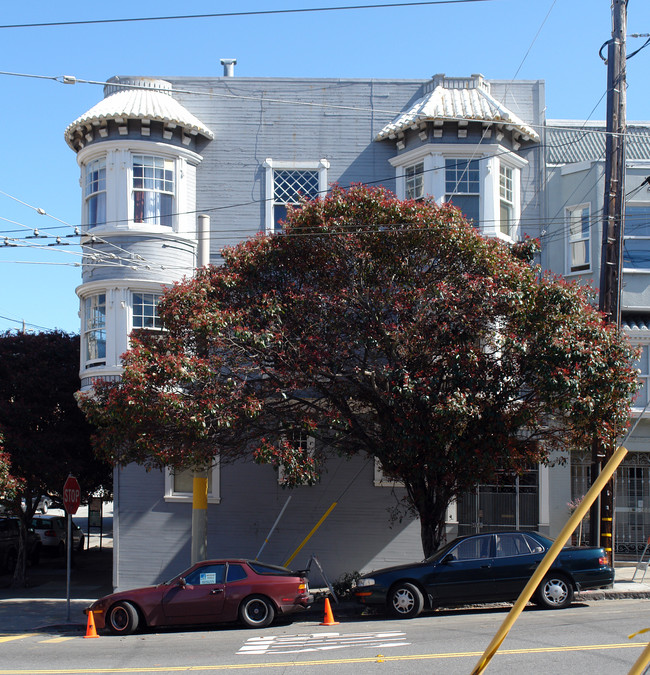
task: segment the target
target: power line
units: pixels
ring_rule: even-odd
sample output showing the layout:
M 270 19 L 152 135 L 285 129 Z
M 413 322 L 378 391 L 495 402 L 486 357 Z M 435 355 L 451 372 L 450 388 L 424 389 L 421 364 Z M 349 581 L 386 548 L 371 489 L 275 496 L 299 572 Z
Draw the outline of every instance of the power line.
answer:
M 485 2 L 493 2 L 497 0 L 428 0 L 430 1 L 395 3 L 387 3 L 367 5 L 355 5 L 328 7 L 262 10 L 239 12 L 229 12 L 183 15 L 124 18 L 85 20 L 46 22 L 0 25 L 0 29 L 7 29 L 45 27 L 85 25 L 141 22 L 217 18 L 297 14 L 357 10 L 391 8 L 400 8 L 424 6 L 463 4 Z

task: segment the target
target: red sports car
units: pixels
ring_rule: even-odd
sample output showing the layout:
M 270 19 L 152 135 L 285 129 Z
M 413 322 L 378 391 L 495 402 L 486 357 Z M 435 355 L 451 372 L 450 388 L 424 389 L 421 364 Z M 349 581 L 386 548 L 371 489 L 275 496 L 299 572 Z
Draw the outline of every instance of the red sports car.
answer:
M 240 621 L 247 626 L 257 628 L 269 626 L 277 615 L 285 615 L 307 608 L 313 601 L 306 578 L 302 572 L 294 572 L 282 567 L 245 559 L 211 560 L 199 562 L 169 581 L 158 585 L 114 593 L 97 600 L 85 610 L 86 615 L 92 610 L 95 625 L 98 630 L 106 628 L 116 635 L 127 635 L 143 627 L 207 624 Z

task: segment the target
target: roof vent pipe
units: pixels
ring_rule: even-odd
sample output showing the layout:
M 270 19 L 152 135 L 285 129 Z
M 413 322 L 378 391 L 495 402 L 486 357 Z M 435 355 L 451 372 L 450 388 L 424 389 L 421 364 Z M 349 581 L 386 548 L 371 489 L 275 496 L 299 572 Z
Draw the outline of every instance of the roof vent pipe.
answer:
M 237 59 L 227 58 L 222 58 L 220 61 L 224 68 L 223 76 L 228 77 L 234 77 L 234 67 L 237 63 Z

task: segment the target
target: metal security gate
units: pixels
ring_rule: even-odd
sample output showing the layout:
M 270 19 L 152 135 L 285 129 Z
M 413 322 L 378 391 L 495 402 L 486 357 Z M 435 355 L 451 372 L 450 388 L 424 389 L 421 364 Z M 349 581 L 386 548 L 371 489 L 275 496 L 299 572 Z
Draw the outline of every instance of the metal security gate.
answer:
M 538 472 L 536 468 L 525 472 L 522 476 L 501 473 L 493 484 L 481 485 L 473 492 L 464 494 L 457 502 L 458 534 L 468 534 L 487 529 L 493 530 L 504 529 L 536 530 L 539 525 L 539 509 Z
M 626 457 L 619 468 L 616 475 L 615 532 L 615 552 L 621 554 L 630 554 L 635 556 L 643 550 L 650 535 L 650 453 L 642 452 L 631 452 Z M 591 471 L 591 457 L 589 453 L 573 453 L 571 466 L 572 488 L 572 499 L 574 503 L 582 498 L 589 488 Z M 583 522 L 583 542 L 589 542 L 589 516 Z

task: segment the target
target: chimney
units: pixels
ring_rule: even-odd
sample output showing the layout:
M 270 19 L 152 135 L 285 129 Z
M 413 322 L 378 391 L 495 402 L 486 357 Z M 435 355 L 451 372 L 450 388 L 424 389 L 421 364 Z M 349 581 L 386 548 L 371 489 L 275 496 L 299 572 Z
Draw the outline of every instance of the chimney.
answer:
M 234 67 L 237 63 L 237 59 L 227 58 L 222 58 L 221 63 L 224 67 L 224 71 L 223 73 L 224 77 L 234 77 Z

